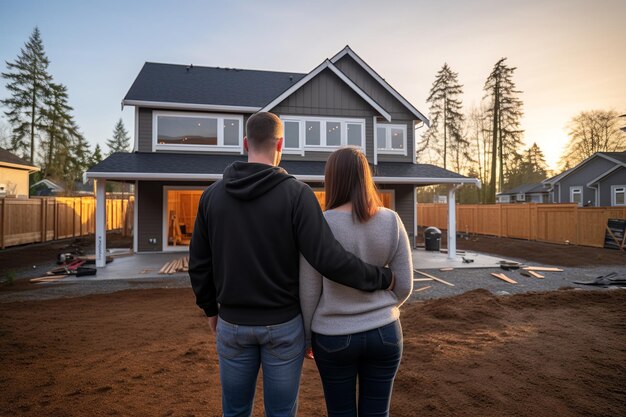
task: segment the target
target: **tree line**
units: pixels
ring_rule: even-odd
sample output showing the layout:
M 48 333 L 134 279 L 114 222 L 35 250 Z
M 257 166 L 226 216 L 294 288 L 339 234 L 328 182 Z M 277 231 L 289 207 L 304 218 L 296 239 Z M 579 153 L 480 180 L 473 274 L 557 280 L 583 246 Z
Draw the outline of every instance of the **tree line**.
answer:
M 459 201 L 467 203 L 495 203 L 497 193 L 522 185 L 540 182 L 550 174 L 543 152 L 536 143 L 524 150 L 522 122 L 523 113 L 523 100 L 514 80 L 515 67 L 509 65 L 506 58 L 502 58 L 495 63 L 483 86 L 484 95 L 479 105 L 470 107 L 467 112 L 463 112 L 463 87 L 458 80 L 458 73 L 453 71 L 447 63 L 438 71 L 427 99 L 430 109 L 431 126 L 423 135 L 416 148 L 418 161 L 437 165 L 482 180 L 482 189 L 461 189 Z M 621 127 L 626 123 L 626 119 L 613 110 L 584 111 L 572 118 L 568 125 L 569 140 L 559 162 L 559 172 L 573 167 L 596 152 L 612 152 L 626 150 L 626 135 Z M 423 188 L 418 198 L 424 202 L 432 201 L 439 194 L 446 194 L 445 186 Z
M 67 88 L 64 84 L 56 82 L 48 70 L 50 61 L 45 52 L 40 31 L 35 27 L 28 40 L 13 62 L 6 62 L 6 72 L 2 72 L 2 76 L 6 81 L 6 86 L 9 96 L 1 100 L 8 126 L 0 125 L 0 147 L 4 148 L 40 168 L 40 172 L 33 174 L 33 181 L 46 178 L 62 183 L 68 191 L 73 190 L 76 182 L 82 180 L 82 173 L 103 159 L 102 150 L 98 144 L 92 149 L 79 127 L 72 113 L 73 109 L 70 104 Z M 108 153 L 130 151 L 130 138 L 120 118 L 115 125 L 112 138 L 107 141 Z

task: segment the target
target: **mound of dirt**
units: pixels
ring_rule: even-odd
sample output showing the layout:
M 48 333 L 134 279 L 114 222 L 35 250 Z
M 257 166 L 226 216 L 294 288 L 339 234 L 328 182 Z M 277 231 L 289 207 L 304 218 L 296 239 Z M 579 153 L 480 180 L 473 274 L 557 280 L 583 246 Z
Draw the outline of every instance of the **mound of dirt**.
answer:
M 404 333 L 404 355 L 394 388 L 391 416 L 618 416 L 626 409 L 626 351 L 624 343 L 626 339 L 626 291 L 565 291 L 497 297 L 484 290 L 475 290 L 456 297 L 410 304 L 403 307 L 401 319 Z M 220 416 L 221 410 L 218 366 L 214 337 L 209 333 L 206 320 L 194 304 L 193 294 L 187 289 L 128 290 L 128 291 L 70 299 L 0 304 L 0 416 L 7 416 L 186 416 Z M 314 362 L 305 361 L 302 379 L 299 416 L 319 417 L 325 415 L 323 394 Z M 262 392 L 259 384 L 254 416 L 262 415 Z

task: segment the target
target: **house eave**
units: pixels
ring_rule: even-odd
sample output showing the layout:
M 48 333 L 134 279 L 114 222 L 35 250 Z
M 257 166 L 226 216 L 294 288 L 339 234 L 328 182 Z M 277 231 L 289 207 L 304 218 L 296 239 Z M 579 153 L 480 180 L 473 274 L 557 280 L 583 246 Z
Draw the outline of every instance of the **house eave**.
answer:
M 29 165 L 17 164 L 8 162 L 0 161 L 0 166 L 10 168 L 28 171 L 30 173 L 36 172 L 40 171 L 40 168 L 33 166 Z
M 211 111 L 235 112 L 248 113 L 254 113 L 260 110 L 260 107 L 246 106 L 218 105 L 220 104 L 198 104 L 188 103 L 166 102 L 142 100 L 131 100 L 125 99 L 121 102 L 123 106 L 129 106 L 153 108 L 166 109 L 194 110 Z

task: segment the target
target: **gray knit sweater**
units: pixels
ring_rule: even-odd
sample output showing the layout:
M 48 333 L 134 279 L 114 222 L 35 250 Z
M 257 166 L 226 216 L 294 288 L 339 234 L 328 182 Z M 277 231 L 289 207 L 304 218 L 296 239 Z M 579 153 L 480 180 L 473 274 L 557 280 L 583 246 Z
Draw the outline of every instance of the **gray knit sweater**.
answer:
M 325 212 L 325 216 L 335 237 L 345 249 L 353 253 L 367 263 L 380 266 L 388 265 L 395 274 L 396 282 L 394 291 L 363 292 L 331 281 L 323 277 L 301 256 L 300 263 L 300 299 L 308 347 L 310 345 L 311 331 L 326 335 L 345 335 L 374 329 L 392 322 L 399 318 L 399 307 L 411 295 L 413 284 L 413 269 L 410 245 L 405 229 L 397 213 L 381 207 L 373 218 L 363 224 L 353 220 L 351 212 L 329 210 Z

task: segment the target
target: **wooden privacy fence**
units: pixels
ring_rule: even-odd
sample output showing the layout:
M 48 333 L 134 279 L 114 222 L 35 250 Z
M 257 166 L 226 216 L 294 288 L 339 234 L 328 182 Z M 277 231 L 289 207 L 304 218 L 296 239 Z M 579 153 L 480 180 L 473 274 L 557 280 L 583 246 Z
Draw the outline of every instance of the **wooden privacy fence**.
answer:
M 603 247 L 606 227 L 608 218 L 626 219 L 626 207 L 579 207 L 575 204 L 530 204 L 456 205 L 457 232 L 470 233 L 516 238 L 563 244 L 573 244 L 596 247 Z M 417 207 L 418 226 L 433 226 L 447 230 L 447 204 L 429 204 L 419 203 Z
M 72 237 L 77 237 L 95 233 L 95 197 L 40 197 L 25 199 L 4 198 L 0 199 L 0 248 L 36 242 L 41 242 Z M 124 236 L 131 235 L 133 224 L 133 212 L 134 196 L 127 198 L 106 198 L 106 230 L 120 230 Z

